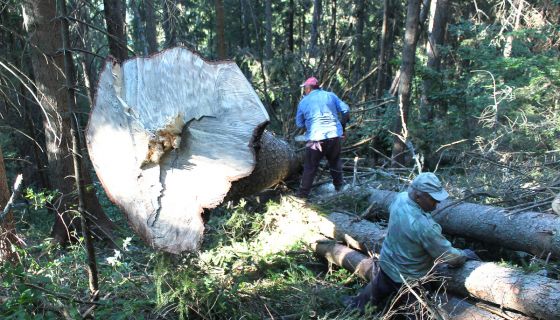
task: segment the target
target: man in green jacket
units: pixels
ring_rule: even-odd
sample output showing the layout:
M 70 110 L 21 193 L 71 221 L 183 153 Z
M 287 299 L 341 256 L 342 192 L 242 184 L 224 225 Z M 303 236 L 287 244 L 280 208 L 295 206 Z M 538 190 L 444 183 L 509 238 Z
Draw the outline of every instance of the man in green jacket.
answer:
M 453 266 L 460 266 L 468 259 L 480 259 L 471 249 L 461 250 L 453 247 L 449 241 L 442 235 L 442 228 L 432 217 L 430 213 L 435 209 L 438 203 L 446 199 L 448 195 L 438 178 L 432 173 L 422 173 L 415 178 L 407 192 L 399 193 L 391 205 L 388 232 L 382 246 L 379 262 L 379 271 L 369 284 L 363 289 L 359 295 L 351 300 L 350 305 L 363 311 L 367 302 L 379 306 L 385 299 L 398 291 L 405 281 L 418 279 L 426 275 L 433 267 L 436 260 L 447 263 Z

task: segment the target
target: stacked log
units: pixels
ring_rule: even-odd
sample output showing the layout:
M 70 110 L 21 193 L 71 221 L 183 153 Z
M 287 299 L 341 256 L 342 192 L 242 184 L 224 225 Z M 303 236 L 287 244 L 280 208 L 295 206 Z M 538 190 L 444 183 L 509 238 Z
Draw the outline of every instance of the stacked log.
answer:
M 361 278 L 368 281 L 375 275 L 375 271 L 373 260 L 359 252 L 351 249 L 343 245 L 338 244 L 333 241 L 323 240 L 312 244 L 313 250 L 319 255 L 324 257 L 330 262 L 353 272 Z M 514 312 L 506 311 L 500 311 L 501 315 L 496 314 L 481 307 L 470 303 L 464 299 L 461 299 L 451 295 L 443 297 L 438 297 L 441 302 L 440 308 L 445 312 L 450 319 L 459 320 L 472 320 L 493 319 L 497 320 L 504 319 L 527 320 L 531 318 Z
M 513 310 L 521 312 L 529 316 L 544 319 L 560 319 L 560 281 L 533 274 L 526 274 L 519 270 L 509 267 L 490 262 L 469 261 L 460 268 L 443 268 L 439 271 L 447 280 L 449 290 L 463 296 L 469 296 Z M 365 247 L 381 248 L 382 241 L 385 229 L 374 223 L 341 213 L 334 213 L 324 216 L 309 208 L 300 208 L 301 213 L 310 216 L 308 220 L 315 224 L 317 230 L 327 237 L 343 241 L 350 239 L 351 246 L 357 249 Z M 357 266 L 363 262 L 350 251 L 337 247 L 329 251 L 333 257 L 331 262 L 344 266 Z M 372 239 L 368 237 L 376 237 L 378 244 L 356 244 L 358 239 Z M 325 257 L 324 250 L 319 243 L 314 245 L 320 253 Z M 367 274 L 366 270 L 361 270 L 360 273 Z M 345 226 L 341 229 L 337 229 L 338 225 Z M 347 261 L 335 259 L 343 259 L 348 256 Z M 366 263 L 363 268 L 367 267 Z
M 527 252 L 540 257 L 547 257 L 549 252 L 553 258 L 560 258 L 560 216 L 552 214 L 528 211 L 510 214 L 502 208 L 470 203 L 453 204 L 452 200 L 445 200 L 437 206 L 444 210 L 436 210 L 432 215 L 441 226 L 446 234 L 476 239 L 487 243 L 494 244 L 514 250 Z M 375 206 L 376 212 L 379 216 L 388 219 L 388 208 L 398 193 L 390 191 L 374 189 L 371 194 L 369 201 Z

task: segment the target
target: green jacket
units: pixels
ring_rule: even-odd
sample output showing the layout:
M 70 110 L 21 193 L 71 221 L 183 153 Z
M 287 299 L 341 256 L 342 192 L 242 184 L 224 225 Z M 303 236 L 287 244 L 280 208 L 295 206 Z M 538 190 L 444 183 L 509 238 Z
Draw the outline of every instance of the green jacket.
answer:
M 398 283 L 403 283 L 401 276 L 405 279 L 417 279 L 426 275 L 433 266 L 435 260 L 439 258 L 452 265 L 461 265 L 467 260 L 461 250 L 452 247 L 451 243 L 442 235 L 442 227 L 434 221 L 430 214 L 423 211 L 419 205 L 410 199 L 407 192 L 401 192 L 395 199 L 390 208 L 390 216 L 387 236 L 383 243 L 380 258 L 380 267 L 392 280 Z

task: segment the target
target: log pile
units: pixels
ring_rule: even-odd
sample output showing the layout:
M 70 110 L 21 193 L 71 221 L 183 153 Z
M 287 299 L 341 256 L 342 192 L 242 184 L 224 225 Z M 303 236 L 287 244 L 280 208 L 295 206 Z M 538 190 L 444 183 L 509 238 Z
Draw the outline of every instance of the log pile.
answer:
M 542 319 L 560 319 L 560 281 L 533 274 L 526 274 L 519 270 L 490 262 L 468 261 L 465 265 L 459 268 L 442 268 L 439 273 L 447 279 L 448 290 L 460 296 L 468 296 L 497 305 L 503 308 L 517 311 L 529 316 Z M 326 237 L 347 243 L 351 247 L 359 250 L 365 247 L 370 248 L 380 248 L 386 230 L 377 224 L 342 213 L 333 213 L 323 216 L 309 208 L 299 208 L 301 214 L 309 216 L 308 222 L 315 225 L 315 229 Z M 367 270 L 372 263 L 363 261 L 358 253 L 343 246 L 330 249 L 329 244 L 312 244 L 315 251 L 324 256 L 331 262 L 352 270 L 359 266 L 357 273 L 361 275 L 367 274 Z M 377 243 L 362 244 L 356 239 L 376 239 Z M 339 225 L 344 227 L 338 229 Z

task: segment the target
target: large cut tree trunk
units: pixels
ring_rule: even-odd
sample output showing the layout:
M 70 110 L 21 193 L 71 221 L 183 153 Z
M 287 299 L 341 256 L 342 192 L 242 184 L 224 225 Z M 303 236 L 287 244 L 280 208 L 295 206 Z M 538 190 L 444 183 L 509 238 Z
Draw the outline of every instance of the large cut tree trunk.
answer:
M 48 159 L 48 171 L 52 189 L 57 191 L 61 194 L 53 204 L 53 209 L 56 213 L 52 234 L 55 242 L 64 243 L 68 240 L 69 232 L 73 230 L 72 215 L 76 202 L 74 191 L 73 166 L 71 153 L 70 124 L 70 115 L 67 108 L 67 98 L 64 88 L 65 84 L 64 74 L 60 71 L 64 69 L 63 57 L 60 52 L 62 45 L 59 20 L 56 10 L 56 0 L 27 0 L 23 2 L 26 25 L 30 35 L 32 63 L 40 106 L 43 108 L 46 150 Z M 90 188 L 86 193 L 86 209 L 93 216 L 92 220 L 96 222 L 105 234 L 109 235 L 113 225 L 104 213 L 97 199 L 94 188 Z M 86 183 L 91 180 L 87 171 L 82 168 Z
M 359 252 L 351 249 L 343 245 L 337 244 L 332 241 L 318 241 L 311 245 L 313 249 L 318 255 L 325 257 L 330 262 L 353 272 L 361 278 L 369 281 L 375 272 L 373 260 Z M 444 312 L 448 315 L 450 319 L 459 320 L 479 320 L 493 319 L 498 320 L 504 318 L 483 309 L 464 300 L 449 295 L 446 299 L 440 296 L 445 303 L 441 306 Z M 501 313 L 508 318 L 505 319 L 526 320 L 531 319 L 525 316 L 511 312 L 505 311 Z
M 92 162 L 108 195 L 123 210 L 134 230 L 148 243 L 158 249 L 174 253 L 197 250 L 201 241 L 204 227 L 201 215 L 203 209 L 217 207 L 230 191 L 229 199 L 253 193 L 279 182 L 296 169 L 299 159 L 290 147 L 263 130 L 269 118 L 258 96 L 237 66 L 231 62 L 209 63 L 185 48 L 173 48 L 148 58 L 137 58 L 118 64 L 110 60 L 105 63 L 100 75 L 94 108 L 91 114 L 86 137 Z M 261 165 L 255 170 L 256 158 Z
M 526 212 L 510 214 L 502 208 L 469 203 L 464 203 L 445 208 L 452 202 L 448 200 L 441 203 L 439 207 L 445 209 L 440 212 L 436 211 L 433 215 L 434 219 L 442 226 L 445 233 L 471 238 L 516 250 L 528 252 L 538 256 L 546 257 L 550 251 L 555 258 L 560 257 L 560 217 L 556 215 L 536 212 Z M 388 218 L 388 208 L 397 194 L 396 192 L 381 190 L 374 190 L 370 197 L 370 202 L 375 203 L 379 210 L 375 211 L 382 217 Z
M 468 261 L 464 266 L 457 268 L 441 268 L 440 272 L 446 277 L 449 284 L 448 289 L 458 294 L 467 295 L 489 302 L 536 317 L 544 319 L 560 319 L 560 281 L 532 274 L 525 274 L 521 271 L 489 262 Z M 376 224 L 366 221 L 361 221 L 348 215 L 338 214 L 337 222 L 333 225 L 336 230 L 340 224 L 344 226 L 341 231 L 345 238 L 354 239 L 349 243 L 354 248 L 365 246 L 352 244 L 354 240 L 367 238 L 369 234 L 380 234 L 384 231 Z M 321 223 L 326 226 L 321 228 L 328 231 L 324 235 L 332 238 L 332 222 L 328 216 Z M 311 210 L 301 210 L 302 214 L 310 215 L 312 222 L 317 214 Z M 343 262 L 342 266 L 350 264 L 358 265 L 353 257 L 350 262 Z M 349 260 L 351 255 L 340 254 L 340 260 L 347 256 Z M 377 242 L 376 248 L 381 248 L 381 242 Z M 360 227 L 353 227 L 357 223 Z M 366 247 L 373 247 L 369 243 Z M 359 272 L 368 274 L 363 270 Z M 336 239 L 341 240 L 340 235 Z

